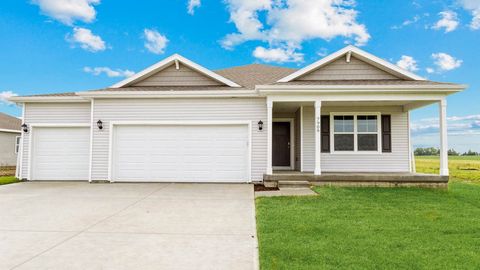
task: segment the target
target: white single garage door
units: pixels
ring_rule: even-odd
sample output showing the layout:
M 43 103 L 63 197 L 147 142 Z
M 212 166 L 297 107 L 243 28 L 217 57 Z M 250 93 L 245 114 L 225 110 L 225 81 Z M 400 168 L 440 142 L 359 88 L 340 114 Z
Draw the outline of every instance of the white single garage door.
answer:
M 31 176 L 32 180 L 88 180 L 89 169 L 90 137 L 90 129 L 87 127 L 34 127 L 32 134 L 32 167 Z
M 112 177 L 116 181 L 167 182 L 248 182 L 248 143 L 248 125 L 148 125 L 144 126 L 132 125 L 121 125 L 114 128 L 113 143 Z

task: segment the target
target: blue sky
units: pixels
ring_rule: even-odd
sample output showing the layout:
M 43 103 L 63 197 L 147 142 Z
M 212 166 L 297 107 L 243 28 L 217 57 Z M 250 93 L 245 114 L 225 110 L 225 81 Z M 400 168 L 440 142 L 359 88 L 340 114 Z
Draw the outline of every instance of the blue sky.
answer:
M 432 80 L 470 84 L 468 91 L 448 97 L 450 146 L 465 152 L 469 148 L 480 151 L 480 80 L 478 47 L 480 43 L 480 0 L 425 1 L 417 0 L 410 1 L 400 0 L 380 1 L 354 0 L 222 0 L 121 1 L 102 0 L 2 0 L 0 7 L 0 111 L 19 116 L 20 110 L 2 99 L 12 94 L 21 95 L 96 89 L 108 86 L 174 53 L 178 53 L 210 69 L 217 69 L 256 62 L 293 67 L 302 67 L 349 44 L 355 44 L 378 56 L 398 64 Z M 415 146 L 434 146 L 438 144 L 437 105 L 413 111 L 413 133 Z

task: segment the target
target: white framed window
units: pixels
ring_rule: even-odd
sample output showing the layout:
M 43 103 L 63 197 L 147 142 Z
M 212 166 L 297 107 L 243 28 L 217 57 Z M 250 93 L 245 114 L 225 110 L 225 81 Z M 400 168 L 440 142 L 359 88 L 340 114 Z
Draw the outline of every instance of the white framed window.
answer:
M 18 154 L 20 148 L 21 136 L 16 136 L 15 139 L 15 154 Z
M 331 153 L 381 153 L 380 145 L 381 133 L 381 113 L 331 113 L 331 137 Z

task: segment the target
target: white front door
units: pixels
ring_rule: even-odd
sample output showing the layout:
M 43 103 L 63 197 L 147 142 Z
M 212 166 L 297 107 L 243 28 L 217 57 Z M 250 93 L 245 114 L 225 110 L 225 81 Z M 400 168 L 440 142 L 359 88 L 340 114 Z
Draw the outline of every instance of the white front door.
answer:
M 89 175 L 90 133 L 90 128 L 86 127 L 36 127 L 32 129 L 32 157 L 31 180 L 89 180 Z
M 248 125 L 120 125 L 114 127 L 112 157 L 112 177 L 114 181 L 167 182 L 248 182 L 248 162 L 249 146 Z

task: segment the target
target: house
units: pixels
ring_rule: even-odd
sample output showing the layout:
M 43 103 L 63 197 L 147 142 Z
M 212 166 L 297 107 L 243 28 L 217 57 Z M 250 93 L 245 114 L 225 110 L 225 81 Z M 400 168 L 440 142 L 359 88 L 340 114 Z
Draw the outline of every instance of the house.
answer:
M 90 91 L 17 97 L 10 100 L 23 105 L 24 127 L 19 178 L 30 180 L 75 180 L 128 182 L 257 182 L 299 178 L 318 181 L 368 181 L 443 182 L 448 181 L 447 153 L 446 96 L 464 90 L 465 85 L 429 81 L 353 46 L 348 46 L 312 64 L 298 70 L 257 64 L 212 71 L 176 54 L 108 88 Z M 409 114 L 411 110 L 435 103 L 439 106 L 441 145 L 441 176 L 421 176 L 413 173 L 411 141 L 409 130 Z
M 0 113 L 0 167 L 7 167 L 16 166 L 17 162 L 17 154 L 19 149 L 19 145 L 21 136 L 20 126 L 22 125 L 21 120 L 15 117 L 2 113 Z

